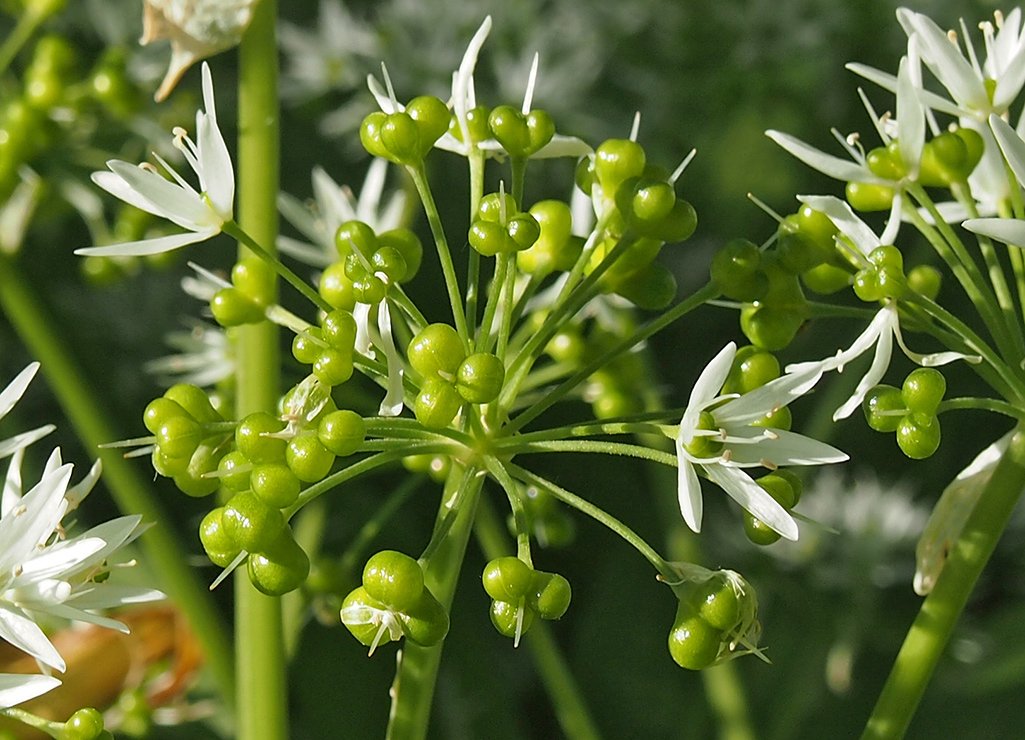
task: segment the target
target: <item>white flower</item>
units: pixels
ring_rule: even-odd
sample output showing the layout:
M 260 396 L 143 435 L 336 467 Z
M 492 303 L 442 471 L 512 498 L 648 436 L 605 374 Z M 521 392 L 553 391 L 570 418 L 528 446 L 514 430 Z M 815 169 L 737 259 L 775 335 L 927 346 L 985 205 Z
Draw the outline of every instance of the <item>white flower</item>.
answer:
M 95 481 L 98 469 L 84 483 L 86 490 L 72 493 L 68 488 L 73 466 L 61 463 L 59 450 L 53 450 L 38 484 L 21 496 L 20 470 L 9 471 L 0 505 L 0 608 L 0 637 L 30 655 L 46 667 L 60 671 L 66 669 L 64 661 L 37 623 L 40 616 L 86 622 L 127 632 L 127 628 L 120 622 L 94 614 L 94 610 L 163 598 L 161 592 L 114 585 L 101 578 L 109 572 L 109 561 L 118 549 L 135 539 L 143 530 L 139 516 L 122 517 L 97 526 L 74 538 L 64 539 L 61 520 L 81 499 Z
M 7 415 L 22 396 L 39 368 L 39 363 L 34 362 L 29 365 L 16 376 L 0 393 L 0 421 Z M 0 439 L 0 459 L 4 458 L 29 445 L 54 430 L 54 425 L 45 425 L 36 429 L 16 435 L 7 439 Z
M 720 392 L 733 363 L 737 347 L 731 341 L 703 370 L 694 386 L 676 437 L 679 503 L 683 517 L 693 531 L 700 532 L 703 508 L 698 470 L 720 487 L 746 510 L 786 538 L 796 541 L 798 534 L 797 525 L 791 515 L 741 468 L 756 467 L 773 468 L 786 465 L 817 465 L 848 460 L 847 454 L 828 445 L 795 433 L 754 425 L 768 414 L 788 404 L 811 389 L 821 376 L 822 368 L 809 366 L 785 375 L 741 396 L 722 396 Z M 709 443 L 721 446 L 715 455 L 695 455 L 691 450 Z
M 179 352 L 148 361 L 143 366 L 144 371 L 158 376 L 158 382 L 168 386 L 177 383 L 186 383 L 202 387 L 211 387 L 233 376 L 236 366 L 233 347 L 227 333 L 219 327 L 197 320 L 190 320 L 190 326 L 185 330 L 170 332 L 164 336 L 165 343 Z
M 204 110 L 198 111 L 196 119 L 197 139 L 194 143 L 183 129 L 175 129 L 174 143 L 199 178 L 200 189 L 197 193 L 159 154 L 154 156 L 175 182 L 170 182 L 149 165 L 138 166 L 119 160 L 111 160 L 107 164 L 110 171 L 97 172 L 91 177 L 97 185 L 125 202 L 149 213 L 168 220 L 188 231 L 184 233 L 102 247 L 82 248 L 74 252 L 79 255 L 118 256 L 143 256 L 166 252 L 206 240 L 220 233 L 224 225 L 233 220 L 234 178 L 231 160 L 224 139 L 217 125 L 212 80 L 208 65 L 203 63 Z
M 846 364 L 863 354 L 874 346 L 875 352 L 869 369 L 859 382 L 852 396 L 833 413 L 833 421 L 849 417 L 861 404 L 868 392 L 882 380 L 890 362 L 894 337 L 906 356 L 918 365 L 925 367 L 936 367 L 961 359 L 970 362 L 980 362 L 980 357 L 951 351 L 928 354 L 921 354 L 911 351 L 904 342 L 901 334 L 897 304 L 888 300 L 863 332 L 848 349 L 840 351 L 834 356 L 818 362 L 799 363 L 786 367 L 787 372 L 798 372 L 807 371 L 817 366 L 824 372 L 834 370 L 842 372 Z
M 339 226 L 346 221 L 358 220 L 368 224 L 377 233 L 400 227 L 406 203 L 406 194 L 400 190 L 393 191 L 382 205 L 388 166 L 387 160 L 375 158 L 368 169 L 357 198 L 348 186 L 339 186 L 321 167 L 315 167 L 312 174 L 314 204 L 311 209 L 296 198 L 285 193 L 279 194 L 278 207 L 287 220 L 307 237 L 311 243 L 306 243 L 286 237 L 279 237 L 278 245 L 282 251 L 305 263 L 318 267 L 325 267 L 339 259 L 334 237 Z
M 460 129 L 461 137 L 457 137 L 449 131 L 442 135 L 434 145 L 438 148 L 468 157 L 473 151 L 467 117 L 468 112 L 477 106 L 473 75 L 481 48 L 491 29 L 491 17 L 487 16 L 470 41 L 458 68 L 453 74 L 452 94 L 450 104 Z M 555 134 L 549 142 L 529 158 L 580 157 L 591 152 L 591 147 L 577 137 Z M 368 78 L 368 86 L 382 111 L 389 114 L 405 109 L 396 101 L 386 77 L 386 90 L 371 74 Z M 524 97 L 521 111 L 525 116 L 530 112 L 537 71 L 538 59 L 535 55 Z M 489 138 L 476 144 L 476 148 L 488 156 L 506 156 L 505 150 L 495 138 Z

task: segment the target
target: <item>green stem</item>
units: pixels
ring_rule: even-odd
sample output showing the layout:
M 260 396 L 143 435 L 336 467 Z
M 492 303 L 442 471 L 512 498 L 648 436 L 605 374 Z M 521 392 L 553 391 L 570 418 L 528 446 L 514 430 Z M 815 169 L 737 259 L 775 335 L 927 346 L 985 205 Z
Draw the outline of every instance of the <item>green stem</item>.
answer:
M 607 455 L 617 455 L 637 458 L 657 462 L 670 467 L 676 468 L 678 463 L 676 455 L 639 445 L 604 441 L 600 440 L 550 440 L 528 443 L 522 446 L 508 447 L 515 450 L 515 454 L 523 454 L 553 452 L 576 452 Z
M 398 655 L 398 665 L 391 691 L 392 705 L 387 734 L 390 740 L 421 740 L 426 737 L 430 716 L 433 695 L 444 642 L 431 647 L 420 646 L 407 641 Z M 461 503 L 459 511 L 444 540 L 433 552 L 425 572 L 425 584 L 448 612 L 451 605 L 476 511 L 477 501 L 484 478 L 483 474 L 466 477 L 460 465 L 453 464 L 447 480 L 438 517 L 440 521 L 448 514 L 446 504 L 452 496 L 459 496 Z M 464 480 L 466 488 L 459 493 L 454 489 Z
M 546 479 L 512 463 L 506 463 L 505 467 L 512 475 L 520 480 L 537 486 L 546 490 L 563 502 L 597 521 L 619 536 L 634 548 L 651 563 L 657 572 L 667 580 L 674 580 L 676 576 L 671 566 L 642 538 L 630 528 L 614 517 L 595 505 Z
M 234 695 L 233 658 L 226 628 L 205 586 L 183 557 L 178 538 L 171 528 L 172 518 L 154 496 L 150 483 L 115 449 L 100 447 L 119 436 L 105 415 L 101 394 L 91 387 L 86 375 L 68 352 L 69 343 L 62 338 L 56 323 L 33 293 L 27 280 L 10 258 L 0 256 L 0 303 L 4 314 L 33 356 L 42 363 L 42 372 L 79 437 L 88 449 L 94 450 L 103 463 L 103 480 L 121 512 L 142 515 L 145 522 L 158 523 L 139 540 L 147 567 L 151 568 L 159 583 L 186 616 L 193 632 L 201 643 L 207 665 L 219 690 L 230 704 Z
M 575 740 L 598 739 L 600 735 L 578 685 L 548 626 L 536 619 L 534 624 L 524 640 L 551 701 L 552 706 L 564 735 Z M 486 558 L 491 560 L 508 554 L 509 548 L 503 525 L 490 502 L 483 498 L 479 504 L 474 532 Z
M 1002 414 L 1021 421 L 1025 421 L 1025 410 L 1016 405 L 997 399 L 978 397 L 960 397 L 941 401 L 936 413 L 942 413 L 955 410 L 985 410 Z
M 275 245 L 278 231 L 276 201 L 279 189 L 278 77 L 275 26 L 277 14 L 276 0 L 261 0 L 256 5 L 253 18 L 239 48 L 238 145 L 238 196 L 239 256 L 255 252 L 288 279 L 274 253 L 260 248 L 259 244 Z M 284 740 L 288 735 L 286 661 L 280 598 L 266 596 L 255 589 L 243 568 L 235 577 L 238 710 L 237 737 L 243 740 Z M 268 321 L 241 327 L 237 335 L 236 412 L 240 417 L 256 411 L 275 411 L 280 392 L 280 363 L 277 328 Z
M 686 314 L 718 296 L 718 290 L 711 283 L 703 287 L 659 317 L 649 322 L 589 363 L 548 393 L 539 401 L 510 421 L 505 427 L 506 432 L 510 434 L 522 428 L 550 407 L 597 370 L 602 367 L 613 357 L 624 352 L 657 333 Z
M 953 547 L 933 589 L 925 600 L 905 639 L 862 737 L 866 740 L 903 737 L 927 685 L 979 576 L 992 553 L 1025 486 L 1025 432 L 1019 425 Z
M 450 250 L 438 210 L 423 168 L 408 167 L 408 170 L 423 204 L 436 246 L 456 329 L 463 341 L 465 349 L 469 349 L 470 336 L 462 302 L 459 285 Z
M 15 26 L 0 45 L 0 75 L 4 74 L 20 50 L 29 40 L 35 31 L 47 17 L 43 14 L 29 10 L 21 13 Z
M 237 240 L 246 247 L 248 251 L 260 258 L 280 276 L 319 309 L 329 313 L 335 309 L 307 283 L 281 262 L 277 255 L 265 248 L 245 230 L 234 222 L 227 222 L 222 225 L 222 231 L 229 236 Z M 239 168 L 242 172 L 241 145 L 240 144 Z M 270 168 L 269 164 L 265 162 L 264 167 Z M 240 130 L 240 143 L 243 134 Z M 240 194 L 244 188 L 239 187 Z M 239 210 L 241 215 L 242 210 L 241 204 Z

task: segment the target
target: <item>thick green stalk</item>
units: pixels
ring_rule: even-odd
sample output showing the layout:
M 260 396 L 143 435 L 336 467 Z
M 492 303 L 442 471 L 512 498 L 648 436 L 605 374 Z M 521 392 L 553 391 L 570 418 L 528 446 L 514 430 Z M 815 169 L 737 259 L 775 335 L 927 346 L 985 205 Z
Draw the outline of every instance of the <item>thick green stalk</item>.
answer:
M 257 243 L 272 248 L 276 242 L 279 147 L 276 40 L 275 36 L 276 0 L 260 0 L 255 9 L 253 20 L 239 48 L 238 224 Z M 256 591 L 243 568 L 235 577 L 238 701 L 237 737 L 241 740 L 281 740 L 287 737 L 286 668 L 280 599 Z M 245 326 L 237 336 L 236 411 L 239 417 L 257 411 L 275 411 L 280 389 L 277 328 L 266 321 L 256 325 Z M 240 257 L 250 253 L 240 244 Z
M 601 736 L 581 694 L 580 689 L 567 664 L 548 626 L 536 620 L 524 640 L 551 701 L 554 712 L 565 736 L 576 740 L 595 739 Z M 508 539 L 503 525 L 489 501 L 481 500 L 475 524 L 475 533 L 485 555 L 490 560 L 509 554 Z
M 136 466 L 125 459 L 119 450 L 99 447 L 122 436 L 111 425 L 100 402 L 102 395 L 94 390 L 73 358 L 55 323 L 33 293 L 27 280 L 9 258 L 0 256 L 0 304 L 5 315 L 31 353 L 42 365 L 41 374 L 50 386 L 79 437 L 103 462 L 103 480 L 122 513 L 142 515 L 144 521 L 156 524 L 139 541 L 145 563 L 157 577 L 159 584 L 186 616 L 201 645 L 213 679 L 227 702 L 232 702 L 234 694 L 233 660 L 226 627 L 206 589 L 187 562 L 169 523 L 172 519 L 153 495 L 152 487 Z
M 926 598 L 906 637 L 863 734 L 863 740 L 900 738 L 904 735 L 928 683 L 980 573 L 991 555 L 1025 486 L 1025 431 L 1018 427 L 953 547 L 932 591 Z
M 429 723 L 433 696 L 444 640 L 431 647 L 423 647 L 406 640 L 399 654 L 397 670 L 391 691 L 392 703 L 387 733 L 389 740 L 420 740 L 426 737 Z M 438 518 L 439 523 L 448 515 L 448 503 L 456 496 L 460 500 L 458 512 L 445 537 L 433 551 L 425 572 L 425 584 L 446 610 L 450 609 L 469 537 L 475 517 L 478 497 L 484 478 L 483 474 L 465 475 L 461 466 L 453 464 L 446 483 Z M 456 491 L 462 485 L 464 490 Z

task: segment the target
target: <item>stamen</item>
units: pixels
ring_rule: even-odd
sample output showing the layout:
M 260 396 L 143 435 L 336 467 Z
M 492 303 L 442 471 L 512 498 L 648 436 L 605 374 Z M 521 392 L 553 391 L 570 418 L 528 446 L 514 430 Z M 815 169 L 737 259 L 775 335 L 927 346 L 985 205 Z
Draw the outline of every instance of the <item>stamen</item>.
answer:
M 635 114 L 632 125 L 631 131 L 629 137 L 629 141 L 636 142 L 639 131 L 641 115 L 638 110 Z
M 993 12 L 994 17 L 994 21 L 997 29 L 1002 29 L 1004 21 L 1004 16 L 1001 10 L 998 9 Z
M 539 62 L 539 54 L 535 52 L 529 75 L 521 112 L 525 116 L 530 112 L 531 108 L 532 99 L 534 92 Z
M 728 464 L 732 459 L 732 450 L 729 448 L 725 448 L 720 458 L 722 462 Z
M 142 162 L 137 166 L 141 169 L 155 174 L 159 174 L 159 173 L 155 166 L 148 162 Z
M 754 203 L 754 204 L 778 223 L 782 223 L 783 217 L 762 200 L 750 192 L 747 194 L 747 198 Z
M 771 461 L 763 458 L 759 462 L 762 466 L 771 471 L 777 470 L 779 466 Z
M 668 181 L 671 184 L 675 184 L 679 178 L 696 155 L 696 149 L 692 149 L 673 172 Z
M 394 90 L 394 89 L 384 61 L 381 64 L 382 73 L 389 98 L 393 105 L 395 112 L 400 110 Z

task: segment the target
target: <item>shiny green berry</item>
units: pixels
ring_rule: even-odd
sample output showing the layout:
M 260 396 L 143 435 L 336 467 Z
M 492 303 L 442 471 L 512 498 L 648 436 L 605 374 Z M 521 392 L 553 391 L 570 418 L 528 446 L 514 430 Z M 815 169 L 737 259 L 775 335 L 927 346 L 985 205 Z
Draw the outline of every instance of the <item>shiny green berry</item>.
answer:
M 208 512 L 201 522 L 199 529 L 199 538 L 207 555 L 212 562 L 220 567 L 227 567 L 239 554 L 242 548 L 227 533 L 223 525 L 224 507 L 217 507 Z
M 883 385 L 878 385 L 870 389 L 866 395 L 862 405 L 868 425 L 873 429 L 880 432 L 895 432 L 899 426 L 903 417 L 908 413 L 901 391 L 893 386 Z
M 335 455 L 320 442 L 317 432 L 313 430 L 305 431 L 288 441 L 285 453 L 285 460 L 287 465 L 300 481 L 308 483 L 318 482 L 327 476 L 330 472 L 335 460 Z
M 896 432 L 898 445 L 905 455 L 912 459 L 925 459 L 933 455 L 937 450 L 941 440 L 940 422 L 935 416 L 918 413 L 910 413 L 901 419 Z
M 768 289 L 768 278 L 760 268 L 761 262 L 761 252 L 756 244 L 746 239 L 736 239 L 729 242 L 714 255 L 710 268 L 711 280 L 724 295 L 735 300 L 753 301 L 762 297 Z
M 364 646 L 383 645 L 392 640 L 392 635 L 385 622 L 390 622 L 398 626 L 398 617 L 389 611 L 379 602 L 371 597 L 361 585 L 350 592 L 341 603 L 341 621 L 355 638 Z
M 225 504 L 221 519 L 224 532 L 238 548 L 250 552 L 261 552 L 269 548 L 283 532 L 287 525 L 279 509 L 265 502 L 252 492 L 242 492 L 236 494 Z
M 222 486 L 231 491 L 237 492 L 249 489 L 250 474 L 253 467 L 252 463 L 240 450 L 232 450 L 220 458 L 218 465 L 218 478 Z
M 200 423 L 214 423 L 224 421 L 223 417 L 214 408 L 206 392 L 197 386 L 189 384 L 174 384 L 166 390 L 163 397 L 176 403 Z
M 384 550 L 373 555 L 367 562 L 363 570 L 362 583 L 368 594 L 392 610 L 403 612 L 410 610 L 419 603 L 424 590 L 424 577 L 420 564 L 413 558 L 403 553 L 392 550 Z
M 907 285 L 909 289 L 931 300 L 936 300 L 942 284 L 942 272 L 929 265 L 918 265 L 910 270 L 907 274 Z
M 681 667 L 692 670 L 700 670 L 711 665 L 718 656 L 722 641 L 722 631 L 714 627 L 699 616 L 691 613 L 689 608 L 681 603 L 676 621 L 668 637 L 669 651 L 674 661 Z
M 320 442 L 329 450 L 337 456 L 349 456 L 358 450 L 365 440 L 366 426 L 364 420 L 360 415 L 350 410 L 340 410 L 329 413 L 320 419 L 317 432 Z
M 299 480 L 287 465 L 280 463 L 264 463 L 253 467 L 250 477 L 250 483 L 252 491 L 265 502 L 278 508 L 285 508 L 292 505 L 298 497 L 301 485 Z
M 155 432 L 156 444 L 165 455 L 176 458 L 189 457 L 195 452 L 204 435 L 203 426 L 189 415 L 183 416 L 173 416 L 165 419 Z
M 440 377 L 450 380 L 454 380 L 459 366 L 466 356 L 462 340 L 451 325 L 436 323 L 427 326 L 414 337 L 407 348 L 407 357 L 411 366 L 425 379 Z
M 424 588 L 417 602 L 399 616 L 403 631 L 407 639 L 421 646 L 429 647 L 438 644 L 447 635 L 450 623 L 448 614 L 440 603 L 428 589 Z
M 937 369 L 922 367 L 914 370 L 906 378 L 903 384 L 901 392 L 904 403 L 909 411 L 916 412 L 932 416 L 936 414 L 937 409 L 946 391 L 946 382 L 944 376 Z
M 780 376 L 780 363 L 774 355 L 754 345 L 747 345 L 737 350 L 731 369 L 723 386 L 722 393 L 736 393 L 742 395 L 762 386 Z
M 535 571 L 520 559 L 514 556 L 506 556 L 491 560 L 486 566 L 483 572 L 482 579 L 485 590 L 491 598 L 497 601 L 516 602 L 530 594 L 535 584 Z
M 88 707 L 77 710 L 66 722 L 59 735 L 60 740 L 97 740 L 104 731 L 104 722 L 102 714 L 96 708 Z
M 722 575 L 716 575 L 697 586 L 691 598 L 698 615 L 702 619 L 715 629 L 727 631 L 732 630 L 740 620 L 740 603 L 734 587 Z
M 503 385 L 505 377 L 505 368 L 503 362 L 496 355 L 489 353 L 475 353 L 468 356 L 458 367 L 456 382 L 456 390 L 468 402 L 479 404 L 489 403 L 498 397 Z
M 542 619 L 549 620 L 560 619 L 568 609 L 572 594 L 570 583 L 560 574 L 535 571 L 531 590 L 528 596 L 528 604 Z
M 156 434 L 159 429 L 164 422 L 177 417 L 192 417 L 179 403 L 164 397 L 160 397 L 150 402 L 146 407 L 143 414 L 143 421 L 145 426 L 152 434 Z
M 282 431 L 286 426 L 284 422 L 276 417 L 266 412 L 255 412 L 248 415 L 241 421 L 236 429 L 235 442 L 237 449 L 253 463 L 276 462 L 283 460 L 287 443 L 284 439 L 268 436 Z
M 646 157 L 643 148 L 634 141 L 621 139 L 608 139 L 596 149 L 594 157 L 594 175 L 607 197 L 613 197 L 619 187 L 626 179 L 642 176 L 646 163 Z
M 418 421 L 424 426 L 430 429 L 439 429 L 447 427 L 457 415 L 464 401 L 454 385 L 448 381 L 437 378 L 432 378 L 425 381 L 415 399 L 413 410 Z
M 774 543 L 780 539 L 781 535 L 770 527 L 764 522 L 746 511 L 743 512 L 743 525 L 745 534 L 752 543 L 763 546 L 769 545 Z
M 247 570 L 251 583 L 261 592 L 270 596 L 279 596 L 299 588 L 305 582 L 310 570 L 310 560 L 305 552 L 296 542 L 286 527 L 279 538 L 264 552 L 250 552 L 247 561 Z
M 521 603 L 513 603 L 497 600 L 491 604 L 490 615 L 492 623 L 498 632 L 504 636 L 513 639 L 526 634 L 532 625 L 535 618 L 534 612 Z

